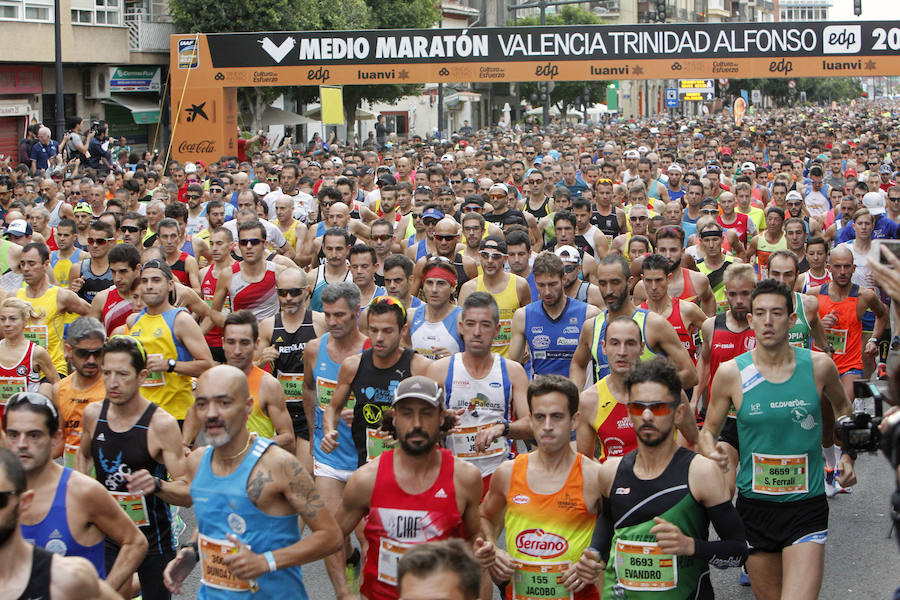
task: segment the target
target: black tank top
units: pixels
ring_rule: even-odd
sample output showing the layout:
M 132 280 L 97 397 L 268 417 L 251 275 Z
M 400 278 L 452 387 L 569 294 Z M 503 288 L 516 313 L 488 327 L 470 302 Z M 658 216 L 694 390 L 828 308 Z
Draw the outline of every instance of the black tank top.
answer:
M 77 295 L 86 301 L 90 303 L 98 293 L 110 287 L 114 284 L 110 267 L 101 275 L 94 274 L 91 269 L 91 259 L 81 262 L 81 276 L 84 282 Z
M 590 222 L 603 232 L 608 238 L 613 238 L 619 235 L 620 231 L 619 224 L 615 210 L 613 209 L 610 215 L 603 215 L 598 212 L 592 214 Z
M 108 398 L 102 404 L 91 442 L 91 452 L 94 462 L 97 480 L 112 492 L 127 492 L 127 484 L 124 475 L 145 469 L 153 476 L 166 478 L 165 466 L 159 463 L 150 455 L 147 435 L 153 414 L 158 408 L 156 404 L 151 403 L 132 428 L 124 432 L 114 432 L 107 422 Z M 139 528 L 148 540 L 150 554 L 160 554 L 173 551 L 174 547 L 171 529 L 171 517 L 168 505 L 152 494 L 145 497 L 148 524 Z M 111 541 L 107 537 L 107 547 L 115 547 Z
M 19 596 L 18 600 L 23 600 L 50 599 L 51 571 L 53 553 L 41 548 L 33 546 L 31 573 L 26 587 L 22 594 Z
M 537 219 L 539 219 L 549 215 L 550 214 L 549 207 L 549 197 L 545 197 L 543 203 L 536 209 L 532 209 L 529 204 L 527 199 L 525 205 L 525 211 L 533 215 Z
M 279 373 L 288 373 L 297 374 L 304 373 L 303 353 L 306 345 L 309 341 L 316 338 L 311 309 L 307 308 L 304 318 L 300 326 L 293 332 L 287 331 L 284 326 L 281 312 L 276 312 L 270 344 L 279 350 L 279 356 L 274 362 L 273 375 L 277 377 Z
M 399 382 L 411 376 L 411 362 L 415 352 L 409 348 L 405 348 L 397 362 L 389 368 L 377 368 L 373 363 L 373 350 L 370 348 L 363 351 L 357 372 L 351 384 L 351 390 L 355 398 L 354 416 L 351 430 L 358 454 L 360 467 L 367 462 L 367 429 L 376 429 L 380 426 L 382 412 L 385 407 L 390 407 L 395 389 Z
M 686 494 L 690 493 L 688 482 L 689 465 L 696 454 L 691 451 L 679 446 L 663 473 L 654 479 L 648 480 L 638 478 L 634 473 L 634 465 L 638 450 L 633 450 L 622 458 L 615 475 L 608 501 L 613 522 L 616 528 L 642 523 L 661 515 L 681 500 Z M 680 488 L 684 493 L 667 493 Z

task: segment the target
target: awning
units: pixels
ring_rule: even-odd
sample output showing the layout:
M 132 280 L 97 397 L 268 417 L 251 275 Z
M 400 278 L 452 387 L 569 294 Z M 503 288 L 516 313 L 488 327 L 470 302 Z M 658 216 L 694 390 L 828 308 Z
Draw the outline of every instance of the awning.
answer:
M 273 107 L 268 107 L 261 118 L 261 126 L 266 127 L 280 125 L 292 125 L 313 123 L 313 120 L 293 112 Z
M 140 97 L 130 94 L 126 96 L 113 94 L 109 99 L 102 102 L 119 105 L 129 110 L 135 123 L 140 124 L 149 124 L 158 123 L 160 118 L 160 101 L 151 99 L 150 97 Z

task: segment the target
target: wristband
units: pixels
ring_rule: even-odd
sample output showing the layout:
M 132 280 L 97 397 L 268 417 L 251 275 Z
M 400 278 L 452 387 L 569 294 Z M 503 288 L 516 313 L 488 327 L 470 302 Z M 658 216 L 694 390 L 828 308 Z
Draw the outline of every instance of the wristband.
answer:
M 277 565 L 272 551 L 266 551 L 263 555 L 266 560 L 268 564 L 268 568 L 269 572 L 275 572 L 277 569 Z
M 509 421 L 502 422 L 503 426 L 503 431 L 501 435 L 503 437 L 508 437 L 510 430 L 510 425 Z
M 163 490 L 162 489 L 162 482 L 160 478 L 158 477 L 154 477 L 154 493 L 158 493 Z
M 192 541 L 194 542 L 189 542 L 181 545 L 178 550 L 188 548 L 192 550 L 196 554 L 194 555 L 199 555 L 198 546 L 198 542 L 196 541 Z
M 875 337 L 872 337 L 868 339 L 868 342 L 876 343 L 877 344 L 879 340 Z

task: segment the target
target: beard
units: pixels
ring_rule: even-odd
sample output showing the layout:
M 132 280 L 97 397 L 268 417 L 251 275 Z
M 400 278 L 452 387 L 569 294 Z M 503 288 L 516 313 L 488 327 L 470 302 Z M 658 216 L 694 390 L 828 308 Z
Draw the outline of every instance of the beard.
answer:
M 0 547 L 4 546 L 7 541 L 18 528 L 17 517 L 17 506 L 12 509 L 9 522 L 0 524 Z
M 415 456 L 419 456 L 427 454 L 433 450 L 437 443 L 437 436 L 430 436 L 423 430 L 418 428 L 409 432 L 399 440 L 400 445 L 406 453 Z M 409 438 L 414 435 L 420 435 L 425 437 L 426 441 L 420 444 L 410 443 Z
M 671 426 L 668 430 L 664 431 L 657 429 L 654 430 L 660 435 L 656 438 L 646 437 L 639 431 L 636 432 L 637 436 L 643 444 L 649 447 L 656 447 L 663 443 L 672 433 L 672 429 Z

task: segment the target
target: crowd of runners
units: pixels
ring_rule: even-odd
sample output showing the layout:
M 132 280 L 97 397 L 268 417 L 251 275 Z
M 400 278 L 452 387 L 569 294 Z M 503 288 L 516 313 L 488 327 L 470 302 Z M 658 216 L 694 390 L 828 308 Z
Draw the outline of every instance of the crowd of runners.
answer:
M 884 376 L 900 299 L 900 260 L 881 242 L 900 236 L 900 106 L 885 100 L 757 113 L 737 125 L 730 114 L 651 120 L 613 119 L 598 124 L 463 131 L 446 140 L 380 137 L 362 148 L 317 141 L 301 148 L 250 137 L 216 163 L 168 161 L 97 144 L 93 133 L 55 143 L 43 127 L 31 130 L 17 161 L 0 163 L 0 397 L 3 431 L 0 454 L 0 599 L 171 598 L 196 571 L 201 599 L 330 597 L 332 590 L 305 590 L 300 566 L 322 560 L 338 599 L 511 599 L 515 600 L 713 598 L 710 568 L 729 569 L 761 599 L 814 599 L 821 593 L 830 496 L 854 491 L 856 453 L 834 435 L 852 413 L 855 380 Z M 190 510 L 197 527 L 181 531 Z

